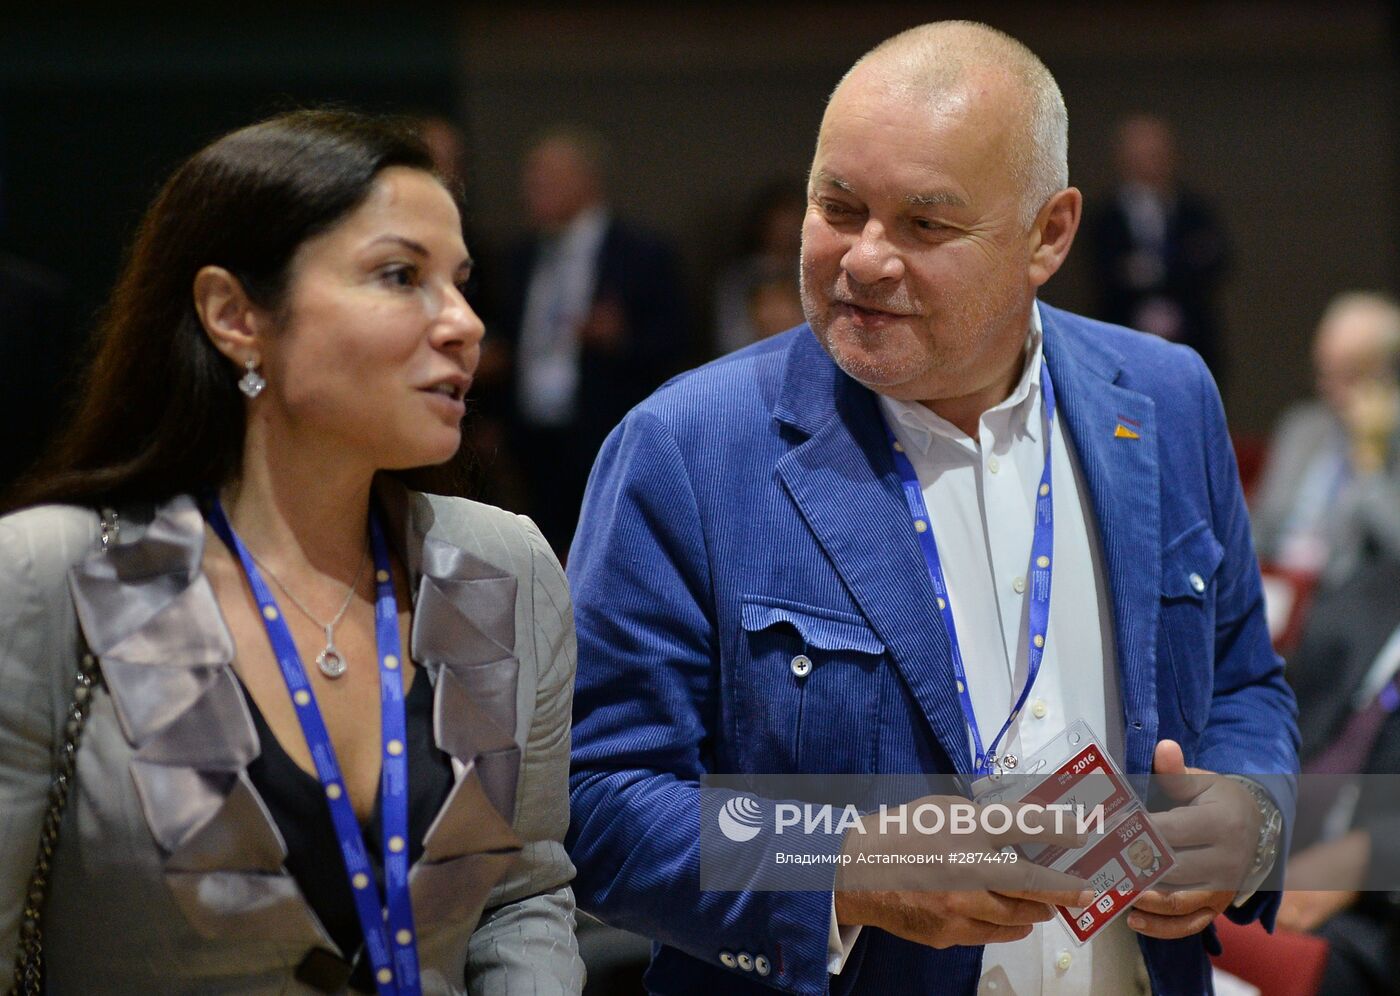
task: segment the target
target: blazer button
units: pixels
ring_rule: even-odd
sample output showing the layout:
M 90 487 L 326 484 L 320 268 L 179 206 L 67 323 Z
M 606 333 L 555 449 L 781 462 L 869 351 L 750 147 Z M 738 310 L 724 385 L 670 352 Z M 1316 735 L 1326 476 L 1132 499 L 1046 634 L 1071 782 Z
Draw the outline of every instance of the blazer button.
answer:
M 1192 572 L 1188 579 L 1193 590 L 1198 593 L 1203 593 L 1206 587 L 1206 583 L 1200 574 Z
M 724 966 L 731 969 L 736 967 L 737 963 L 735 956 L 731 953 L 727 951 L 721 951 L 719 954 L 719 960 Z
M 771 966 L 769 960 L 765 957 L 760 955 L 754 958 L 754 970 L 760 976 L 765 977 L 769 975 L 771 970 Z
M 800 678 L 809 674 L 812 668 L 812 662 L 809 657 L 804 654 L 800 654 L 792 658 L 790 665 L 791 670 L 794 675 Z
M 748 972 L 754 970 L 754 963 L 750 954 L 741 952 L 737 956 L 737 963 L 739 968 L 744 971 Z

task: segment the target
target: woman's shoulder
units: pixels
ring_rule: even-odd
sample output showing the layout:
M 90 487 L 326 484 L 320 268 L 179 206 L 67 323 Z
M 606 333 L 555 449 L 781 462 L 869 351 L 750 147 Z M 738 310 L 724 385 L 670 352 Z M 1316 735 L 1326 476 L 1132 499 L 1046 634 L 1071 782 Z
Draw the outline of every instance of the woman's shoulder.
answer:
M 69 569 L 93 551 L 99 534 L 99 516 L 93 509 L 74 505 L 52 504 L 32 507 L 0 517 L 0 568 L 8 574 L 26 572 L 38 586 L 64 582 Z
M 426 536 L 454 545 L 478 558 L 498 565 L 518 574 L 527 574 L 537 567 L 537 561 L 542 555 L 557 567 L 557 561 L 537 527 L 528 517 L 474 500 L 414 492 L 414 498 L 426 512 Z

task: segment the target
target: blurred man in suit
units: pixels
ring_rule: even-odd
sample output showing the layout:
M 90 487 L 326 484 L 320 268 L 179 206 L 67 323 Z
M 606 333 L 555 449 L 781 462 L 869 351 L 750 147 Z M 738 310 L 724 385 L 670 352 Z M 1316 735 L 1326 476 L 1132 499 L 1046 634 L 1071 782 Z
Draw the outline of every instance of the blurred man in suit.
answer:
M 532 145 L 525 158 L 521 184 L 532 236 L 511 254 L 504 276 L 502 339 L 512 358 L 512 447 L 526 474 L 531 499 L 529 510 L 561 558 L 571 540 L 590 466 L 605 436 L 629 409 L 677 369 L 688 348 L 686 311 L 674 252 L 666 243 L 619 220 L 607 204 L 604 188 L 606 149 L 600 137 L 573 127 L 550 130 Z
M 1120 124 L 1115 152 L 1120 184 L 1093 217 L 1090 230 L 1101 318 L 1190 346 L 1200 354 L 1219 383 L 1224 379 L 1224 346 L 1218 315 L 1217 293 L 1226 269 L 1228 240 L 1208 201 L 1182 184 L 1177 176 L 1178 150 L 1172 128 L 1162 119 L 1149 115 L 1133 115 Z

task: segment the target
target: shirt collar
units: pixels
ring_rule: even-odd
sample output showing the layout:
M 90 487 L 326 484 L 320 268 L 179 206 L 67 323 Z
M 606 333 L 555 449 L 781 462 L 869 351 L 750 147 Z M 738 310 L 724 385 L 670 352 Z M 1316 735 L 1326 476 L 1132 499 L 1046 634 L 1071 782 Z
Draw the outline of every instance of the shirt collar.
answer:
M 1039 443 L 1042 438 L 1041 374 L 1043 353 L 1043 328 L 1037 302 L 1033 302 L 1027 333 L 1024 365 L 1018 382 L 1008 397 L 983 414 L 981 422 L 998 422 L 1010 431 L 1023 431 L 1030 440 Z M 926 452 L 936 436 L 960 442 L 968 439 L 961 430 L 920 403 L 903 401 L 880 395 L 879 399 L 886 417 L 899 427 L 909 430 L 910 441 Z
M 591 252 L 601 240 L 609 220 L 609 213 L 605 205 L 599 204 L 583 210 L 568 224 L 558 237 L 561 247 L 567 252 Z

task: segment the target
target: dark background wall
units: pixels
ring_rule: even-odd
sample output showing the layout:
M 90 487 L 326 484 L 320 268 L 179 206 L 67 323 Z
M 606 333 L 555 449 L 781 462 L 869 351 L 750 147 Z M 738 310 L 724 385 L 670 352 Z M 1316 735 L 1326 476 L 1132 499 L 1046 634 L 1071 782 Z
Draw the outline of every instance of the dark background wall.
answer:
M 733 242 L 741 204 L 770 175 L 805 171 L 827 92 L 854 59 L 876 41 L 909 25 L 944 17 L 976 17 L 1012 33 L 1041 54 L 1061 84 L 1069 108 L 1071 177 L 1093 204 L 1112 184 L 1111 140 L 1116 120 L 1135 109 L 1160 112 L 1178 125 L 1188 181 L 1214 198 L 1233 236 L 1235 265 L 1224 299 L 1230 361 L 1226 400 L 1237 428 L 1265 431 L 1283 405 L 1309 391 L 1308 342 L 1322 304 L 1338 289 L 1361 286 L 1400 290 L 1397 104 L 1397 41 L 1386 4 L 1191 3 L 1166 6 L 1112 3 L 879 3 L 858 5 L 810 2 L 690 8 L 544 5 L 468 15 L 464 31 L 462 112 L 475 140 L 477 229 L 490 240 L 512 231 L 517 207 L 513 166 L 532 132 L 560 119 L 583 119 L 614 142 L 617 201 L 624 211 L 679 236 L 703 310 L 705 281 Z M 1084 245 L 1044 294 L 1048 301 L 1085 312 L 1093 308 Z
M 390 7 L 318 3 L 253 4 L 238 9 L 192 4 L 178 11 L 78 4 L 53 13 L 7 5 L 0 14 L 0 247 L 60 273 L 69 281 L 79 325 L 86 325 L 114 279 L 119 259 L 145 206 L 180 160 L 223 131 L 288 107 L 330 101 L 386 111 L 408 108 L 452 111 L 459 81 L 455 10 L 448 4 L 416 4 L 414 18 Z
M 770 176 L 804 172 L 826 94 L 853 58 L 880 38 L 922 20 L 971 15 L 1012 32 L 1041 54 L 1060 80 L 1071 112 L 1071 176 L 1093 203 L 1109 187 L 1111 130 L 1118 116 L 1138 108 L 1162 112 L 1180 128 L 1187 178 L 1214 197 L 1234 237 L 1235 270 L 1224 295 L 1231 359 L 1227 398 L 1236 426 L 1263 431 L 1286 402 L 1308 391 L 1307 341 L 1326 297 L 1344 287 L 1400 288 L 1400 137 L 1397 133 L 1397 41 L 1387 4 L 1201 3 L 1163 7 L 1108 3 L 806 3 L 704 6 L 537 3 L 511 6 L 423 3 L 404 8 L 354 3 L 131 11 L 120 7 L 0 14 L 0 246 L 43 264 L 69 279 L 78 315 L 89 316 L 110 284 L 133 223 L 165 174 L 182 157 L 222 130 L 291 104 L 333 99 L 379 110 L 443 110 L 466 126 L 471 146 L 471 229 L 486 259 L 517 232 L 516 162 L 530 135 L 549 123 L 574 119 L 599 127 L 615 145 L 616 200 L 623 211 L 675 237 L 686 256 L 697 331 L 706 328 L 709 278 L 734 245 L 742 204 Z M 1087 311 L 1092 299 L 1082 248 L 1045 294 L 1054 303 Z

